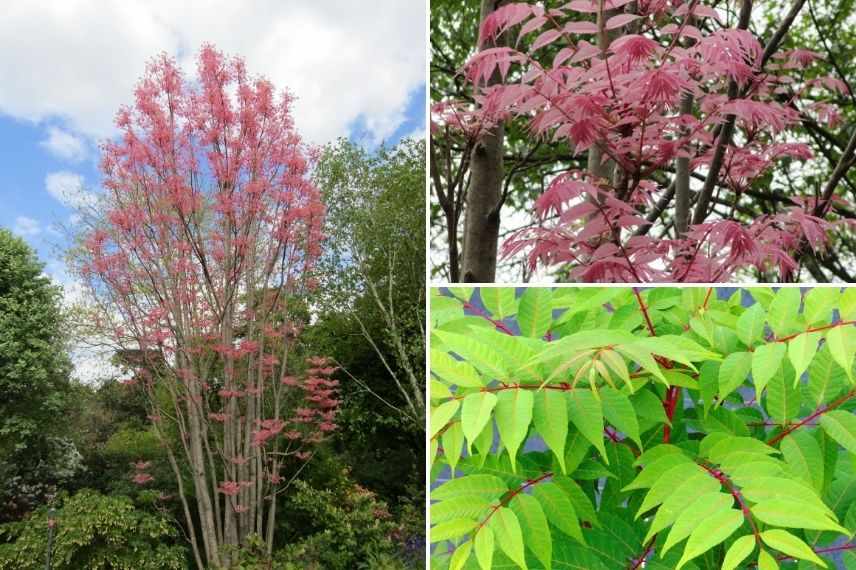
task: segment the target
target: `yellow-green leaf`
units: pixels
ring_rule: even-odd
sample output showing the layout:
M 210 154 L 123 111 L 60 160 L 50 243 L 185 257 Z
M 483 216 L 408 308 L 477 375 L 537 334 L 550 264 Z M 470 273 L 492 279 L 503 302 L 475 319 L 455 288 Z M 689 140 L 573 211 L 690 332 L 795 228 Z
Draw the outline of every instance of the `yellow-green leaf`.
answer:
M 760 399 L 762 393 L 769 381 L 776 373 L 779 369 L 787 351 L 787 346 L 783 343 L 774 343 L 776 342 L 759 346 L 754 350 L 752 361 L 752 374 L 755 387 L 756 399 Z
M 571 421 L 585 438 L 590 441 L 601 454 L 604 460 L 608 465 L 608 460 L 603 440 L 603 414 L 601 401 L 594 396 L 590 390 L 582 389 L 571 390 L 568 399 L 568 415 Z
M 468 541 L 459 545 L 455 550 L 450 560 L 449 570 L 461 570 L 469 559 L 472 548 L 472 542 Z
M 844 369 L 851 384 L 854 382 L 853 373 L 853 367 L 854 355 L 856 355 L 856 329 L 852 326 L 840 326 L 829 330 L 826 334 L 826 342 L 829 348 L 830 353 L 835 362 Z
M 702 554 L 725 540 L 744 523 L 743 513 L 739 510 L 729 509 L 716 514 L 699 524 L 689 537 L 685 549 L 675 570 L 680 570 L 688 561 Z
M 798 384 L 802 375 L 808 368 L 817 351 L 820 334 L 815 332 L 801 334 L 797 336 L 788 343 L 788 357 L 795 370 L 795 384 Z
M 779 570 L 779 566 L 777 562 L 774 557 L 765 550 L 761 550 L 759 554 L 758 565 L 759 570 Z
M 566 472 L 565 453 L 565 447 L 568 431 L 568 410 L 567 395 L 562 391 L 546 389 L 537 392 L 534 397 L 534 403 L 533 416 L 535 428 L 546 444 L 554 453 L 564 474 Z
M 505 507 L 496 510 L 490 520 L 490 524 L 496 536 L 500 549 L 514 562 L 522 569 L 527 570 L 524 551 L 524 544 L 522 536 L 522 531 L 518 519 L 512 510 Z
M 476 525 L 475 521 L 465 518 L 460 518 L 438 524 L 431 528 L 430 535 L 430 539 L 432 543 L 459 538 L 464 535 L 473 531 Z
M 852 453 L 856 453 L 856 416 L 851 412 L 840 410 L 834 410 L 823 415 L 820 420 L 820 424 L 829 436 L 847 450 Z
M 804 541 L 785 530 L 781 529 L 770 529 L 761 533 L 761 537 L 764 543 L 776 550 L 791 557 L 806 560 L 814 563 L 824 568 L 827 567 L 826 563 L 820 558 L 816 554 Z
M 487 392 L 477 392 L 466 396 L 463 401 L 461 412 L 461 419 L 463 431 L 468 443 L 468 452 L 472 453 L 472 443 L 482 431 L 491 418 L 491 415 L 497 403 L 497 398 L 493 393 Z
M 474 540 L 476 557 L 479 564 L 482 570 L 491 570 L 494 551 L 494 534 L 492 529 L 488 526 L 483 526 L 477 532 Z
M 451 400 L 432 409 L 430 424 L 431 428 L 430 433 L 430 437 L 433 438 L 442 428 L 446 426 L 449 421 L 455 414 L 460 406 L 460 400 Z
M 516 473 L 516 453 L 526 438 L 533 413 L 533 394 L 530 390 L 522 389 L 503 390 L 498 394 L 495 416 L 500 439 L 507 449 L 511 460 L 512 471 Z
M 552 321 L 552 290 L 547 287 L 528 287 L 521 297 L 519 302 L 517 318 L 521 334 L 526 337 L 537 338 L 542 338 L 550 328 Z
M 753 552 L 756 543 L 754 535 L 750 534 L 739 538 L 734 542 L 726 553 L 721 570 L 733 570 L 737 568 L 743 560 Z

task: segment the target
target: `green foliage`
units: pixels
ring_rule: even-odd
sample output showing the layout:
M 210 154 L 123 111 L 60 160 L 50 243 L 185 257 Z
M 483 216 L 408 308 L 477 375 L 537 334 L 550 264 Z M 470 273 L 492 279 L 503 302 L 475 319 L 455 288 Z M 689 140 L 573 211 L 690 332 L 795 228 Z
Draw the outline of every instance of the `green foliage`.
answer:
M 73 496 L 58 500 L 55 516 L 56 523 L 53 556 L 53 568 L 75 570 L 85 568 L 89 570 L 153 570 L 182 569 L 186 567 L 186 553 L 184 548 L 175 544 L 177 531 L 166 518 L 137 509 L 127 496 L 106 496 L 85 489 Z M 48 510 L 43 506 L 25 521 L 0 525 L 0 557 L 0 570 L 38 570 L 44 567 L 44 561 L 47 550 Z
M 63 478 L 52 472 L 64 464 L 74 464 L 76 451 L 69 446 L 64 423 L 70 389 L 68 378 L 70 364 L 65 352 L 60 303 L 60 289 L 42 274 L 42 265 L 25 242 L 4 229 L 0 229 L 0 394 L 0 479 L 0 521 L 13 520 L 43 501 Z
M 477 568 L 696 569 L 777 568 L 780 560 L 802 561 L 800 568 L 833 567 L 838 556 L 852 556 L 856 523 L 856 390 L 853 384 L 854 322 L 839 289 L 813 290 L 804 295 L 797 288 L 738 290 L 726 298 L 723 290 L 659 288 L 638 292 L 628 288 L 560 288 L 537 293 L 493 288 L 488 292 L 434 290 L 431 302 L 432 447 L 431 539 L 433 568 Z
M 288 532 L 302 538 L 286 540 L 286 546 L 275 555 L 276 567 L 338 570 L 386 567 L 391 569 L 404 568 L 404 563 L 400 559 L 395 566 L 392 561 L 397 559 L 403 552 L 403 545 L 398 542 L 402 531 L 384 502 L 378 500 L 373 493 L 353 483 L 344 483 L 333 488 L 317 489 L 299 480 L 294 482 L 295 490 L 289 496 L 283 507 L 288 514 Z M 375 561 L 383 561 L 388 566 L 374 566 Z

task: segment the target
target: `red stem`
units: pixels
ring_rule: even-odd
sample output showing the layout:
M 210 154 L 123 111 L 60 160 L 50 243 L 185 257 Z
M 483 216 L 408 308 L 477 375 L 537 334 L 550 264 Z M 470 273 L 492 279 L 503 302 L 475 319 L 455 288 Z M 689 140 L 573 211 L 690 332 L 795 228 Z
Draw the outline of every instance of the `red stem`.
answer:
M 656 332 L 653 324 L 648 313 L 648 309 L 643 300 L 637 288 L 633 287 L 632 290 L 636 298 L 638 304 L 643 315 L 648 329 L 651 336 L 656 336 Z
M 653 550 L 655 544 L 656 538 L 656 533 L 650 540 L 645 550 L 640 557 L 634 560 L 632 565 L 629 570 L 638 570 L 642 565 Z
M 500 320 L 494 319 L 490 317 L 482 310 L 468 302 L 463 302 L 464 309 L 469 310 L 477 316 L 479 316 L 490 322 L 499 330 L 509 335 L 514 336 L 514 334 L 512 330 Z
M 474 539 L 479 530 L 486 525 L 495 512 L 504 506 L 507 506 L 513 498 L 523 492 L 528 488 L 537 484 L 544 480 L 553 476 L 553 472 L 549 471 L 544 473 L 536 478 L 525 481 L 521 486 L 514 490 L 510 490 L 500 498 L 498 503 L 492 507 L 485 519 L 477 526 L 473 533 L 472 539 Z
M 823 414 L 832 410 L 840 406 L 851 399 L 856 395 L 856 389 L 854 389 L 828 404 L 820 407 L 810 415 L 785 429 L 781 432 L 767 441 L 767 444 L 772 446 L 797 429 L 813 421 Z
M 856 320 L 851 320 L 849 321 L 839 321 L 835 323 L 818 327 L 809 328 L 804 331 L 776 339 L 773 339 L 769 342 L 786 342 L 802 334 L 827 330 L 843 326 L 856 324 Z
M 759 531 L 755 523 L 748 506 L 745 502 L 740 492 L 723 472 L 716 468 L 703 464 L 699 465 L 726 487 L 735 499 L 740 507 L 745 519 L 749 523 L 757 543 L 761 545 L 761 540 Z

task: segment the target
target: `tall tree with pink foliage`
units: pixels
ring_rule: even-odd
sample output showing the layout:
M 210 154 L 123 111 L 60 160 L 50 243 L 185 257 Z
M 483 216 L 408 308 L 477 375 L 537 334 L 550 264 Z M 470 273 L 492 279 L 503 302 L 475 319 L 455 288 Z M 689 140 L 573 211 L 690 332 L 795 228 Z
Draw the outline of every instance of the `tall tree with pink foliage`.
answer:
M 307 357 L 299 350 L 298 337 L 307 317 L 307 296 L 315 284 L 312 274 L 321 249 L 324 206 L 308 175 L 317 154 L 303 143 L 291 118 L 292 96 L 277 93 L 269 81 L 248 75 L 242 59 L 226 57 L 208 44 L 199 53 L 196 79 L 187 79 L 172 59 L 163 54 L 151 62 L 137 87 L 133 106 L 120 108 L 115 122 L 122 135 L 103 144 L 102 168 L 106 195 L 95 216 L 87 218 L 74 259 L 76 272 L 92 296 L 92 322 L 117 350 L 123 364 L 132 371 L 129 389 L 143 390 L 149 397 L 152 427 L 166 447 L 177 484 L 197 567 L 229 565 L 229 546 L 243 545 L 250 534 L 259 534 L 271 549 L 277 516 L 275 496 L 283 481 L 282 466 L 309 461 L 314 446 L 336 428 L 337 382 L 330 377 L 334 370 L 323 357 Z M 141 463 L 134 478 L 139 484 L 156 485 Z

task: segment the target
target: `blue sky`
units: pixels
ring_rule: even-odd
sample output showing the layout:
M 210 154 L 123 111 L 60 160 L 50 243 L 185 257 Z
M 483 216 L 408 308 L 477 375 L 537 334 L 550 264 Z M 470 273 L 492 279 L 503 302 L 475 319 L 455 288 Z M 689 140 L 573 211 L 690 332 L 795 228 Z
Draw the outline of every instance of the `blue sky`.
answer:
M 223 53 L 245 57 L 248 73 L 267 76 L 278 89 L 290 89 L 297 97 L 293 112 L 298 129 L 309 142 L 322 145 L 344 135 L 369 148 L 425 132 L 426 47 L 424 2 L 375 0 L 371 10 L 351 1 L 256 0 L 253 11 L 229 0 L 208 0 L 203 11 L 195 0 L 158 0 L 106 3 L 96 0 L 79 0 L 73 3 L 38 3 L 25 0 L 8 0 L 11 7 L 0 21 L 0 173 L 0 224 L 27 239 L 47 265 L 47 272 L 61 282 L 66 280 L 58 254 L 67 241 L 58 228 L 71 223 L 76 206 L 87 198 L 82 189 L 96 190 L 100 185 L 98 142 L 115 134 L 113 118 L 120 105 L 132 103 L 134 87 L 147 61 L 162 51 L 175 56 L 187 76 L 194 76 L 196 53 L 204 41 L 214 43 Z

